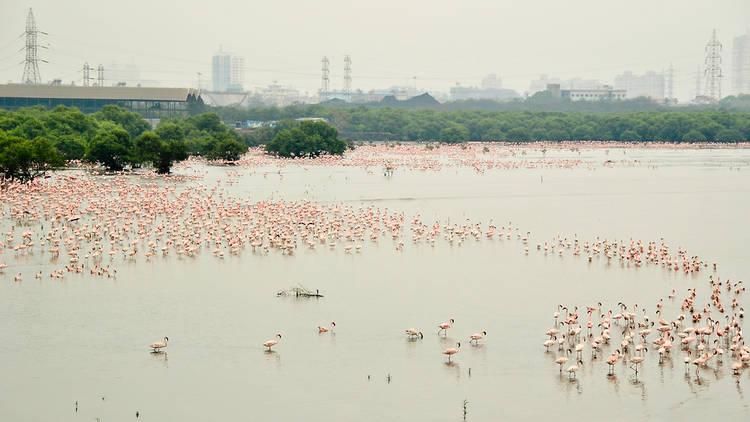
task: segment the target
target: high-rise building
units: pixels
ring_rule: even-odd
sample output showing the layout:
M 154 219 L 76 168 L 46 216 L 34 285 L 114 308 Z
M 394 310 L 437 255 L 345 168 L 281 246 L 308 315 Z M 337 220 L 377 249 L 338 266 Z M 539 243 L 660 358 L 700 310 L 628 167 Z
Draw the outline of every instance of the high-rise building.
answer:
M 733 94 L 750 94 L 750 32 L 734 38 L 733 42 L 732 85 Z
M 481 84 L 481 89 L 502 89 L 502 82 L 500 78 L 498 78 L 496 74 L 489 74 L 482 79 Z
M 620 75 L 617 75 L 614 79 L 614 88 L 621 89 L 626 91 L 627 98 L 646 97 L 657 100 L 662 100 L 665 96 L 666 79 L 664 74 L 648 71 L 642 75 L 635 75 L 632 71 L 627 71 Z
M 214 92 L 243 91 L 243 85 L 244 59 L 223 51 L 221 50 L 213 56 L 212 63 L 212 88 Z

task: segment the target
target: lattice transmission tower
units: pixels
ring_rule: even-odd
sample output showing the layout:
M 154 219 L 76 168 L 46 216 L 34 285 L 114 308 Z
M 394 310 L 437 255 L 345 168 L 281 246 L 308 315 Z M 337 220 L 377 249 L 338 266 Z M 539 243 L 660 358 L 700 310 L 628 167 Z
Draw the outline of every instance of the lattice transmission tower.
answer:
M 38 41 L 39 35 L 48 35 L 44 32 L 40 31 L 37 29 L 32 9 L 30 8 L 26 19 L 25 42 L 25 48 L 26 56 L 24 62 L 24 69 L 22 79 L 23 82 L 29 84 L 41 84 L 41 79 L 38 62 L 47 62 L 40 59 L 38 55 L 39 46 Z
M 349 102 L 351 101 L 351 84 L 352 80 L 351 71 L 352 73 L 351 64 L 351 59 L 349 55 L 345 55 L 344 60 L 344 84 L 343 89 L 346 101 Z
M 104 85 L 104 67 L 101 63 L 97 68 L 97 85 L 101 87 L 105 86 Z
M 330 75 L 329 66 L 329 60 L 325 55 L 322 59 L 322 83 L 320 95 L 322 101 L 328 100 L 330 84 L 330 80 L 329 75 Z
M 91 68 L 87 61 L 85 62 L 83 66 L 83 86 L 90 86 L 91 76 L 90 77 Z
M 715 101 L 721 100 L 721 80 L 723 76 L 721 66 L 721 58 L 722 44 L 716 39 L 716 30 L 713 30 L 712 38 L 707 44 L 705 48 L 706 53 L 704 74 L 706 81 L 704 95 Z

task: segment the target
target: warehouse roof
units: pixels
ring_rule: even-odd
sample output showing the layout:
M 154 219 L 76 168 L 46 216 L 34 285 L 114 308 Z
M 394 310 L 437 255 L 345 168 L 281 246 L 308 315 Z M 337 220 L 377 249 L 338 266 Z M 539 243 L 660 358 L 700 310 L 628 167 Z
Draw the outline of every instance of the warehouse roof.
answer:
M 149 101 L 187 101 L 190 94 L 196 97 L 200 96 L 198 90 L 189 88 L 164 88 L 142 87 L 95 87 L 60 85 L 7 84 L 9 85 L 0 85 L 0 97 L 17 98 L 45 98 L 68 99 L 91 99 L 114 100 Z

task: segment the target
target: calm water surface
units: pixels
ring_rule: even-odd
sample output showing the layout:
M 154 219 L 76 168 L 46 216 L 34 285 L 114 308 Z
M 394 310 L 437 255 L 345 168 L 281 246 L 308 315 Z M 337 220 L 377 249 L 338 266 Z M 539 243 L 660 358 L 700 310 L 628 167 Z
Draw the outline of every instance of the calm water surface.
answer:
M 673 288 L 683 296 L 688 287 L 698 287 L 700 301 L 706 300 L 710 270 L 688 276 L 650 265 L 632 269 L 567 253 L 562 257 L 533 250 L 525 256 L 520 240 L 466 240 L 463 245 L 410 243 L 399 253 L 390 237 L 366 243 L 360 254 L 345 254 L 342 248 L 297 248 L 294 254 L 244 252 L 218 260 L 207 251 L 195 258 L 169 257 L 119 264 L 116 280 L 69 274 L 64 280 L 33 279 L 30 274 L 51 268 L 41 253 L 16 261 L 8 250 L 0 256 L 10 266 L 0 277 L 0 421 L 136 420 L 173 420 L 440 421 L 463 421 L 463 401 L 468 400 L 466 420 L 646 420 L 722 418 L 736 421 L 750 419 L 750 369 L 737 378 L 731 375 L 729 359 L 686 374 L 679 350 L 661 366 L 654 350 L 650 350 L 637 380 L 621 360 L 614 376 L 609 378 L 602 357 L 592 363 L 588 353 L 575 381 L 558 374 L 557 352 L 545 353 L 543 344 L 558 303 L 582 306 L 603 302 L 605 309 L 615 308 L 618 301 L 643 304 L 653 316 L 658 298 L 665 299 L 665 318 L 675 318 L 679 304 L 665 298 Z M 241 171 L 242 177 L 225 189 L 251 200 L 278 199 L 375 206 L 405 212 L 408 220 L 420 213 L 424 222 L 462 223 L 467 220 L 513 226 L 531 232 L 532 245 L 559 235 L 566 237 L 657 240 L 663 236 L 674 250 L 681 246 L 709 261 L 718 260 L 721 278 L 746 279 L 750 271 L 748 212 L 750 205 L 750 150 L 616 150 L 582 152 L 582 158 L 594 161 L 593 168 L 493 170 L 480 174 L 465 168 L 445 168 L 439 172 L 400 169 L 391 177 L 350 167 L 283 167 L 283 180 L 275 167 Z M 315 301 L 276 297 L 275 292 L 298 283 L 321 291 L 326 297 Z M 207 166 L 203 183 L 212 186 L 234 169 Z M 166 354 L 153 355 L 146 346 L 166 335 L 171 339 Z M 440 352 L 459 340 L 464 344 L 449 366 Z M 271 354 L 261 346 L 278 330 L 285 336 Z M 437 324 L 452 317 L 456 323 L 445 338 L 436 335 Z M 469 346 L 467 336 L 483 329 L 489 333 L 481 346 Z M 424 340 L 409 341 L 402 332 L 412 326 L 425 332 Z M 600 166 L 605 159 L 641 160 L 641 165 Z M 336 322 L 335 335 L 319 335 L 315 326 Z M 547 157 L 578 157 L 570 151 L 548 151 Z M 28 274 L 20 284 L 12 280 L 18 270 Z

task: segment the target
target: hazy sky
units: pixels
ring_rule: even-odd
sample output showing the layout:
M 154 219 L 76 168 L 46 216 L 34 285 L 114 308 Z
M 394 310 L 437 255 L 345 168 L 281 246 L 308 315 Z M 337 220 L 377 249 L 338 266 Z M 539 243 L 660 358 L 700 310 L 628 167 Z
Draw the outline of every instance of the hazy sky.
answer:
M 724 93 L 730 93 L 732 38 L 745 32 L 750 24 L 750 0 L 483 0 L 461 1 L 435 0 L 279 0 L 257 1 L 139 0 L 118 1 L 0 0 L 0 82 L 20 81 L 23 69 L 23 33 L 28 7 L 33 7 L 39 29 L 49 34 L 44 41 L 50 46 L 40 54 L 51 63 L 39 67 L 44 81 L 56 78 L 81 83 L 83 63 L 110 65 L 114 62 L 137 64 L 143 78 L 158 81 L 160 86 L 198 86 L 198 72 L 202 72 L 203 86 L 209 86 L 211 57 L 220 47 L 246 58 L 245 87 L 250 88 L 276 82 L 314 93 L 320 86 L 321 57 L 326 54 L 331 62 L 331 89 L 341 89 L 344 54 L 352 56 L 353 88 L 366 90 L 413 83 L 415 75 L 418 88 L 445 92 L 458 81 L 463 85 L 478 85 L 484 75 L 495 72 L 507 87 L 523 92 L 542 72 L 558 78 L 595 78 L 609 84 L 622 71 L 662 70 L 674 62 L 676 95 L 684 99 L 694 90 L 696 69 L 703 64 L 704 47 L 715 27 L 724 46 Z

